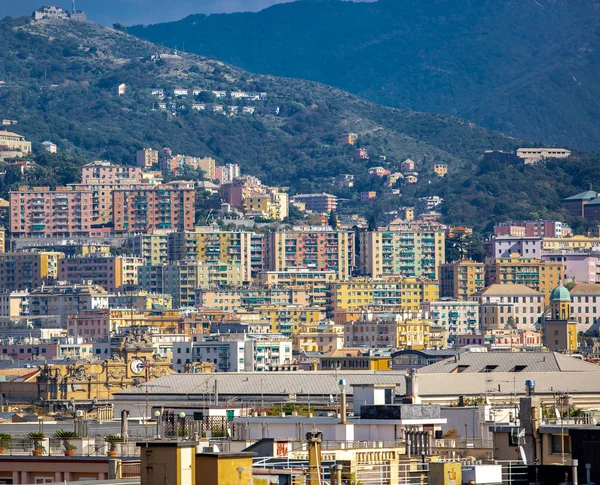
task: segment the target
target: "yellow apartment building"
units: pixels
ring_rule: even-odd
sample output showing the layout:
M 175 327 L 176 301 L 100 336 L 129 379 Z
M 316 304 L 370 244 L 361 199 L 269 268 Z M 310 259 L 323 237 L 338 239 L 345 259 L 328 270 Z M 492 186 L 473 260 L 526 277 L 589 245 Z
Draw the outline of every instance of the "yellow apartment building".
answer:
M 442 264 L 439 269 L 440 277 L 440 297 L 450 297 L 462 300 L 467 300 L 477 292 L 485 289 L 485 267 L 484 263 L 477 262 L 470 260 L 464 260 L 459 262 Z
M 448 167 L 446 164 L 440 163 L 435 163 L 432 168 L 433 168 L 433 172 L 438 176 L 440 177 L 444 177 L 448 172 Z
M 59 262 L 65 255 L 61 252 L 44 251 L 40 252 L 23 252 L 0 253 L 0 290 L 8 290 L 12 291 L 30 289 L 35 288 L 58 279 L 58 274 Z
M 278 333 L 289 336 L 293 335 L 299 332 L 303 325 L 316 325 L 325 318 L 325 311 L 321 307 L 288 305 L 286 306 L 266 306 L 256 308 L 262 319 L 270 322 L 271 328 L 271 333 Z
M 323 322 L 316 325 L 312 324 L 308 324 L 302 325 L 300 330 L 294 337 L 293 342 L 294 350 L 301 352 L 315 352 L 328 353 L 340 349 L 344 347 L 344 326 L 330 322 Z
M 554 251 L 564 249 L 588 250 L 600 245 L 600 237 L 592 237 L 580 235 L 576 235 L 571 237 L 559 238 L 546 237 L 542 239 L 542 250 L 547 251 Z
M 408 314 L 404 315 L 398 314 L 369 312 L 364 314 L 359 320 L 346 323 L 344 328 L 345 342 L 345 347 L 365 347 L 372 348 L 393 347 L 397 349 L 424 349 L 430 345 L 430 332 L 431 322 L 422 318 L 418 315 Z
M 388 308 L 403 313 L 410 312 L 415 313 L 419 312 L 421 305 L 424 301 L 434 301 L 439 299 L 439 284 L 435 281 L 415 278 L 379 279 L 370 279 L 362 278 L 348 281 L 332 283 L 328 285 L 328 310 L 334 314 L 342 312 L 362 310 L 370 306 L 381 308 Z
M 518 254 L 514 253 L 508 258 L 488 258 L 485 263 L 486 287 L 495 284 L 522 284 L 543 294 L 547 306 L 549 304 L 551 291 L 558 285 L 562 279 L 564 274 L 564 267 L 562 263 L 558 262 L 545 262 L 540 260 L 529 258 L 521 258 Z

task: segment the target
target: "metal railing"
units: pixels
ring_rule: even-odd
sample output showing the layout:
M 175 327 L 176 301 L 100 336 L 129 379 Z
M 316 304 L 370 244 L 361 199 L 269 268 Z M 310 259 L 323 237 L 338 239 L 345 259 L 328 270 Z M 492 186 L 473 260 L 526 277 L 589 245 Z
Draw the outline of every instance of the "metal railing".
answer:
M 131 462 L 121 462 L 119 466 L 118 473 L 119 478 L 139 478 L 141 475 L 141 462 L 137 461 L 138 462 L 133 461 Z

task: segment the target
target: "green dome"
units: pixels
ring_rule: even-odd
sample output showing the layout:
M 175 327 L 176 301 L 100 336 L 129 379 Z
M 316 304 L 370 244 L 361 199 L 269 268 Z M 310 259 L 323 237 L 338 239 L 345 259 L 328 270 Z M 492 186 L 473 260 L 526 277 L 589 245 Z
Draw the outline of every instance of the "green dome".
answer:
M 566 302 L 570 302 L 571 300 L 570 294 L 567 288 L 566 288 L 561 284 L 553 290 L 550 297 L 550 301 Z

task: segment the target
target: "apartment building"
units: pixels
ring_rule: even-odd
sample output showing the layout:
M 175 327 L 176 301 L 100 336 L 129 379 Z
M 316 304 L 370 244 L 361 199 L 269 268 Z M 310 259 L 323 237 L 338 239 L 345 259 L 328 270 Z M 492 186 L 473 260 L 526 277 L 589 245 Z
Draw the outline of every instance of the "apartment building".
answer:
M 0 290 L 7 291 L 18 291 L 36 288 L 45 284 L 51 283 L 57 279 L 59 275 L 59 261 L 64 257 L 63 253 L 42 251 L 40 252 L 22 252 L 0 253 Z
M 592 237 L 580 235 L 574 235 L 576 236 L 561 238 L 544 238 L 542 242 L 542 250 L 544 251 L 573 250 L 591 250 L 600 245 L 600 237 Z
M 215 180 L 215 171 L 216 163 L 214 159 L 207 157 L 202 158 L 185 155 L 174 155 L 176 156 L 167 157 L 159 161 L 160 168 L 174 174 L 180 173 L 185 166 L 197 170 L 201 170 L 205 173 L 205 177 L 210 180 Z
M 185 342 L 174 342 L 173 347 L 173 369 L 180 374 L 187 371 L 192 371 L 196 364 L 203 362 L 209 362 L 214 365 L 215 372 L 249 372 L 275 370 L 283 366 L 289 366 L 292 362 L 292 342 L 286 339 L 268 338 L 257 336 L 248 337 L 243 334 L 234 336 L 208 337 L 202 340 Z
M 355 257 L 354 246 L 354 233 L 347 231 L 342 231 L 314 227 L 297 230 L 272 232 L 267 235 L 266 244 L 266 255 L 268 270 L 280 272 L 292 268 L 307 268 L 313 271 L 323 271 L 332 270 L 336 271 L 338 279 L 344 280 L 350 277 L 354 264 Z
M 495 329 L 514 328 L 521 330 L 534 330 L 543 315 L 545 307 L 544 297 L 542 293 L 524 285 L 507 283 L 508 284 L 494 284 L 473 296 L 473 301 L 477 302 L 479 306 L 480 327 L 482 331 Z
M 484 263 L 477 262 L 470 260 L 464 260 L 452 263 L 441 264 L 439 268 L 440 284 L 440 297 L 448 297 L 463 300 L 467 300 L 477 292 L 483 290 L 485 285 Z
M 133 184 L 138 184 L 142 182 L 142 169 L 138 167 L 118 165 L 108 161 L 97 160 L 82 166 L 82 184 L 98 185 L 107 184 L 107 185 L 122 184 L 132 185 Z
M 541 256 L 542 261 L 554 262 L 558 262 L 562 264 L 564 269 L 564 277 L 566 281 L 589 284 L 600 283 L 600 251 L 596 250 L 583 251 L 571 250 L 562 250 L 558 251 L 547 251 Z
M 260 315 L 262 319 L 268 321 L 271 326 L 271 333 L 276 333 L 288 336 L 298 333 L 303 326 L 310 325 L 316 325 L 324 319 L 325 313 L 321 307 L 309 306 L 286 305 L 284 306 L 269 306 L 257 307 L 256 310 Z
M 199 262 L 185 262 L 181 261 L 170 264 L 144 265 L 139 268 L 138 277 L 139 288 L 154 293 L 165 293 L 171 295 L 173 299 L 173 305 L 175 308 L 184 307 L 192 307 L 195 303 L 195 289 L 199 286 L 198 273 Z
M 18 320 L 21 316 L 25 316 L 29 315 L 29 295 L 28 291 L 5 291 L 0 293 L 0 317 L 11 320 Z
M 266 258 L 266 239 L 265 234 L 252 233 L 251 238 L 251 249 L 250 247 L 251 255 L 250 257 L 251 261 L 251 276 L 253 280 L 258 277 L 258 273 L 267 269 Z
M 29 302 L 29 315 L 39 317 L 56 316 L 61 328 L 67 328 L 68 318 L 81 312 L 90 311 L 106 310 L 109 306 L 108 301 L 109 293 L 101 286 L 90 284 L 78 284 L 70 285 L 62 283 L 54 285 L 45 285 L 31 291 L 28 296 Z
M 388 275 L 394 275 L 410 277 L 438 279 L 438 265 L 445 263 L 445 234 L 443 230 L 421 230 L 371 231 L 360 233 L 360 243 L 361 247 L 360 260 L 360 274 L 376 278 Z
M 579 217 L 584 217 L 584 213 L 585 207 L 589 202 L 598 198 L 598 192 L 594 191 L 590 189 L 590 190 L 582 192 L 566 198 L 561 201 L 562 206 L 566 209 L 569 214 Z
M 317 325 L 311 324 L 302 325 L 298 333 L 294 335 L 294 351 L 303 352 L 311 352 L 328 353 L 344 348 L 344 326 L 330 321 L 325 321 Z
M 528 330 L 500 329 L 493 329 L 477 334 L 470 333 L 462 335 L 456 335 L 454 343 L 455 348 L 459 348 L 470 345 L 474 345 L 486 347 L 490 350 L 515 351 L 520 350 L 528 351 L 535 350 L 540 350 L 542 346 L 542 337 L 540 331 Z
M 517 254 L 524 258 L 538 258 L 542 255 L 543 238 L 538 236 L 536 237 L 518 237 L 512 236 L 500 235 L 494 237 L 489 241 L 484 242 L 484 246 L 489 256 L 495 258 L 508 258 L 513 254 Z
M 331 211 L 335 211 L 337 208 L 337 197 L 333 195 L 325 193 L 321 193 L 317 194 L 299 194 L 292 197 L 292 202 L 295 204 L 299 204 L 303 206 L 305 210 L 318 215 L 328 215 Z
M 219 181 L 221 185 L 226 184 L 232 183 L 236 178 L 240 177 L 241 173 L 239 165 L 230 163 L 222 166 L 215 167 L 215 180 Z
M 600 323 L 600 285 L 596 284 L 576 284 L 570 291 L 571 304 L 570 317 L 578 322 L 577 327 L 577 332 L 586 332 L 592 327 L 597 328 Z
M 113 225 L 115 234 L 120 235 L 134 233 L 150 233 L 157 229 L 168 229 L 180 231 L 193 230 L 195 215 L 194 203 L 195 197 L 192 184 L 172 182 L 161 186 L 138 188 L 139 187 L 120 188 L 113 191 Z
M 519 255 L 514 254 L 507 258 L 487 258 L 485 264 L 486 286 L 497 284 L 522 284 L 543 294 L 545 298 L 545 303 L 548 304 L 550 295 L 552 291 L 560 282 L 564 276 L 563 265 L 559 262 L 547 262 L 537 259 L 520 257 Z
M 448 168 L 447 164 L 439 163 L 435 163 L 432 168 L 434 173 L 438 176 L 440 177 L 444 177 L 448 172 Z
M 145 264 L 157 265 L 158 264 L 165 264 L 169 261 L 168 254 L 168 232 L 160 232 L 156 231 L 150 234 L 139 234 L 134 236 L 129 239 L 130 246 L 133 253 L 136 256 L 144 259 Z
M 281 287 L 302 289 L 306 290 L 309 304 L 319 306 L 325 306 L 328 301 L 328 284 L 337 280 L 337 272 L 334 270 L 314 271 L 303 268 L 289 268 L 283 271 L 263 271 L 258 274 L 254 281 L 259 285 L 274 288 Z M 302 293 L 298 293 L 295 299 L 297 304 L 302 304 L 300 301 Z
M 420 311 L 421 305 L 424 301 L 434 301 L 439 299 L 439 287 L 436 281 L 413 278 L 381 279 L 371 279 L 361 278 L 343 282 L 336 282 L 328 284 L 328 311 L 335 315 L 347 312 L 361 311 L 371 307 L 404 313 L 416 313 Z
M 344 347 L 378 348 L 413 349 L 423 349 L 429 347 L 429 333 L 431 322 L 422 318 L 421 314 L 398 314 L 374 312 L 365 312 L 361 319 L 346 323 L 344 328 L 345 342 Z
M 0 147 L 6 147 L 6 149 L 0 152 L 0 160 L 4 160 L 6 158 L 22 157 L 31 153 L 32 149 L 31 142 L 25 140 L 24 136 L 12 132 L 4 131 L 0 131 Z
M 517 151 L 517 157 L 523 160 L 525 164 L 538 162 L 549 158 L 562 159 L 567 158 L 571 155 L 571 151 L 561 148 L 519 148 Z
M 109 183 L 105 182 L 100 183 L 95 179 L 88 183 L 76 184 L 68 185 L 76 191 L 91 191 L 91 220 L 92 228 L 94 229 L 111 225 L 113 220 L 113 191 L 120 189 L 132 189 L 134 185 L 125 183 L 122 181 Z M 135 188 L 151 187 L 150 185 L 136 184 Z
M 131 308 L 142 311 L 146 310 L 151 311 L 160 311 L 173 309 L 173 300 L 171 295 L 163 293 L 153 293 L 143 290 L 137 290 L 135 291 L 128 291 L 124 293 L 112 293 L 108 295 L 108 305 L 110 309 Z
M 193 307 L 196 303 L 196 288 L 216 288 L 224 286 L 240 287 L 245 283 L 245 271 L 240 263 L 230 263 L 190 261 L 178 261 L 167 264 L 144 265 L 139 268 L 139 286 L 144 290 L 155 293 L 164 293 L 172 295 L 174 307 Z
M 560 238 L 567 237 L 572 235 L 572 231 L 568 224 L 558 221 L 539 220 L 535 221 L 515 221 L 497 224 L 494 228 L 494 235 L 503 235 L 517 237 L 545 237 Z
M 138 282 L 138 269 L 144 264 L 144 260 L 138 257 L 108 256 L 89 255 L 84 257 L 62 258 L 59 263 L 59 279 L 63 281 L 68 281 L 74 284 L 84 281 L 88 281 L 101 286 L 110 292 L 123 291 L 131 290 L 137 288 Z
M 269 219 L 277 220 L 281 221 L 288 217 L 289 213 L 289 197 L 287 193 L 283 192 L 276 188 L 266 187 L 263 186 L 260 192 L 255 192 L 248 195 L 244 200 L 243 208 L 246 214 Z
M 154 166 L 158 165 L 159 157 L 158 151 L 150 148 L 145 148 L 136 152 L 136 161 L 137 165 L 143 168 L 151 168 Z
M 437 301 L 423 302 L 422 307 L 423 314 L 431 320 L 432 326 L 443 328 L 451 338 L 458 334 L 479 333 L 479 304 L 475 301 L 467 301 L 444 297 Z
M 261 288 L 247 287 L 249 288 L 223 289 L 200 288 L 196 290 L 196 307 L 201 308 L 218 308 L 224 311 L 236 311 L 242 309 L 254 309 L 261 306 L 275 306 L 298 305 L 307 306 L 313 304 L 310 297 L 310 288 L 295 287 L 275 288 Z
M 89 237 L 92 223 L 92 195 L 91 191 L 83 189 L 74 190 L 70 187 L 59 187 L 55 190 L 51 190 L 47 187 L 39 187 L 31 188 L 24 186 L 17 191 L 10 191 L 10 232 L 15 237 Z
M 51 339 L 43 339 L 33 338 L 17 339 L 7 338 L 0 340 L 0 356 L 16 360 L 59 359 L 84 359 L 92 357 L 92 345 L 84 343 L 82 339 L 76 338 L 62 338 L 59 337 Z
M 195 261 L 208 264 L 212 268 L 222 265 L 239 267 L 242 269 L 241 282 L 250 282 L 252 278 L 252 263 L 251 259 L 252 251 L 252 233 L 241 231 L 222 231 L 209 227 L 198 227 L 193 231 L 171 233 L 168 237 L 168 251 L 170 261 Z

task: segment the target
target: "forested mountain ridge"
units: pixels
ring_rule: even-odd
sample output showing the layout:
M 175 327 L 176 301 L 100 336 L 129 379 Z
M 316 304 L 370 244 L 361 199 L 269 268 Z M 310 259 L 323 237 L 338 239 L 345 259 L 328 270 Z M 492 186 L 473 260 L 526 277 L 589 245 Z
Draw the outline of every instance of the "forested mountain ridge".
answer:
M 130 33 L 158 43 L 217 58 L 252 71 L 314 80 L 338 87 L 385 105 L 420 111 L 456 114 L 491 129 L 522 138 L 586 149 L 600 149 L 600 85 L 596 80 L 600 67 L 600 5 L 594 0 L 571 1 L 567 0 L 380 0 L 376 2 L 350 2 L 334 0 L 304 0 L 271 7 L 256 13 L 193 15 L 176 22 L 128 28 Z
M 455 117 L 411 112 L 382 107 L 337 89 L 307 81 L 252 74 L 215 60 L 173 51 L 96 24 L 56 20 L 5 19 L 0 24 L 0 46 L 6 54 L 0 66 L 2 117 L 20 121 L 16 130 L 37 144 L 48 139 L 77 155 L 104 158 L 117 162 L 132 163 L 135 151 L 145 146 L 170 147 L 177 153 L 215 157 L 217 161 L 239 163 L 244 171 L 264 178 L 266 183 L 289 185 L 294 190 L 317 190 L 322 179 L 328 180 L 339 173 L 359 173 L 366 170 L 368 161 L 354 161 L 352 146 L 338 146 L 336 139 L 344 132 L 356 132 L 375 158 L 382 154 L 393 164 L 407 157 L 425 161 L 444 160 L 452 167 L 471 166 L 485 148 L 514 148 L 516 141 Z M 174 88 L 197 88 L 207 91 L 200 98 L 212 90 L 266 92 L 266 101 L 259 103 L 259 114 L 252 116 L 227 116 L 190 109 L 196 98 L 172 99 L 174 109 L 160 110 L 151 90 L 158 87 L 171 94 Z M 127 84 L 126 95 L 117 96 L 113 90 L 120 84 Z M 279 108 L 279 115 L 271 114 L 274 107 Z M 214 99 L 200 99 L 204 102 L 217 103 Z
M 447 222 L 467 224 L 482 229 L 497 221 L 515 217 L 564 217 L 559 200 L 592 183 L 600 185 L 595 156 L 578 154 L 569 161 L 532 167 L 481 164 L 480 159 L 484 149 L 513 149 L 524 143 L 453 116 L 428 114 L 383 107 L 335 88 L 309 81 L 253 74 L 213 59 L 177 52 L 95 24 L 58 20 L 34 22 L 28 19 L 6 19 L 0 22 L 0 47 L 5 55 L 0 67 L 0 118 L 19 121 L 8 128 L 32 140 L 35 152 L 42 153 L 41 141 L 49 140 L 58 144 L 59 155 L 44 154 L 35 159 L 42 166 L 26 178 L 10 166 L 4 182 L 51 185 L 76 182 L 79 175 L 78 167 L 90 159 L 103 158 L 119 163 L 133 163 L 136 150 L 147 146 L 155 148 L 171 147 L 174 153 L 213 157 L 220 163 L 239 163 L 243 172 L 259 176 L 266 183 L 290 187 L 290 193 L 328 191 L 342 197 L 341 211 L 353 211 L 369 215 L 412 204 L 417 197 L 439 195 L 447 199 L 442 209 Z M 382 197 L 385 180 L 367 176 L 367 168 L 379 165 L 394 171 L 407 156 L 416 161 L 421 174 L 418 184 L 400 186 L 402 197 Z M 266 99 L 256 102 L 257 113 L 228 115 L 210 112 L 207 107 L 221 103 L 226 108 L 245 105 L 231 99 L 217 100 L 209 93 L 214 90 L 266 93 Z M 356 160 L 354 146 L 338 144 L 338 137 L 345 132 L 359 133 L 358 145 L 368 148 L 370 160 Z M 356 185 L 351 191 L 336 189 L 332 179 L 342 173 L 356 175 Z M 434 160 L 449 164 L 449 175 L 441 180 L 431 175 L 431 166 Z M 360 191 L 376 190 L 380 196 L 371 204 L 360 204 Z M 168 109 L 159 108 L 159 99 L 151 92 L 163 89 Z M 174 88 L 189 89 L 188 97 L 174 98 Z M 114 88 L 125 83 L 126 93 L 120 96 Z M 194 103 L 207 105 L 204 111 L 193 110 Z M 203 92 L 194 97 L 190 92 L 196 88 Z

